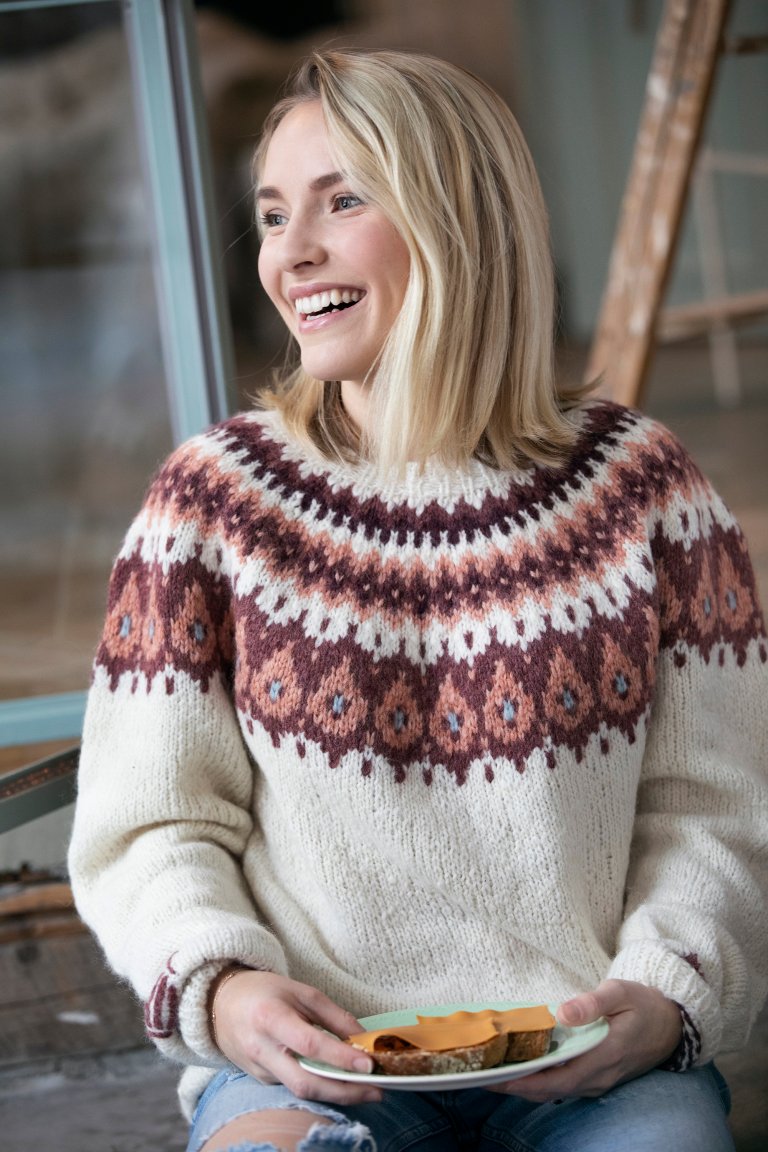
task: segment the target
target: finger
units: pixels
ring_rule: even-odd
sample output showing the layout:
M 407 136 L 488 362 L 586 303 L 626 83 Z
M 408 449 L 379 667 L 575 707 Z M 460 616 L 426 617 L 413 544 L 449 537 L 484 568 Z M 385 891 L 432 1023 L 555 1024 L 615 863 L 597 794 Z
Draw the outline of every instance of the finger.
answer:
M 351 1013 L 338 1005 L 318 989 L 305 985 L 299 985 L 297 995 L 299 1002 L 310 1020 L 319 1024 L 330 1032 L 337 1036 L 345 1038 L 352 1034 L 363 1031 L 362 1027 L 356 1017 Z
M 503 1094 L 514 1095 L 535 1102 L 543 1102 L 573 1094 L 564 1087 L 569 1082 L 566 1078 L 556 1075 L 553 1070 L 548 1072 L 536 1073 L 500 1084 L 493 1085 L 490 1090 Z
M 618 1047 L 609 1036 L 604 1042 L 590 1051 L 563 1063 L 493 1087 L 503 1092 L 539 1102 L 575 1095 L 598 1095 L 607 1090 L 617 1079 Z
M 371 1073 L 375 1064 L 370 1056 L 349 1044 L 315 1026 L 301 1020 L 288 1032 L 289 1042 L 285 1045 L 290 1051 L 314 1061 L 320 1061 L 348 1071 L 360 1073 Z
M 382 1094 L 380 1090 L 371 1086 L 333 1080 L 317 1076 L 301 1066 L 290 1052 L 277 1052 L 272 1067 L 277 1077 L 298 1099 L 315 1100 L 322 1100 L 329 1103 L 348 1104 L 381 1101 Z
M 341 1103 L 354 1103 L 379 1100 L 382 1093 L 377 1089 L 366 1085 L 338 1083 L 315 1075 L 301 1067 L 293 1054 L 277 1043 L 262 1037 L 258 1045 L 251 1048 L 250 1055 L 245 1052 L 237 1064 L 246 1072 L 262 1083 L 268 1084 L 283 1083 L 299 1097 L 309 1099 L 319 1099 Z
M 244 1066 L 242 1071 L 247 1071 L 249 1075 L 263 1084 L 273 1085 L 279 1083 L 276 1077 L 263 1065 L 246 1059 L 243 1062 Z
M 346 1070 L 369 1074 L 374 1069 L 374 1062 L 369 1056 L 340 1039 L 363 1029 L 357 1020 L 348 1012 L 342 1009 L 317 989 L 302 986 L 300 1001 L 309 1019 L 304 1019 L 297 1014 L 287 1022 L 287 1031 L 279 1037 L 288 1049 L 309 1059 L 322 1061 Z
M 259 1004 L 257 1030 L 251 1040 L 252 1046 L 249 1056 L 267 1067 L 281 1080 L 280 1073 L 275 1069 L 273 1055 L 275 1050 L 285 1050 L 316 1061 L 321 1061 L 350 1072 L 369 1073 L 373 1070 L 373 1061 L 369 1056 L 341 1040 L 308 1020 L 294 1005 L 278 1000 L 273 1000 Z M 311 1016 L 316 1016 L 313 1006 Z
M 585 1096 L 600 1095 L 611 1085 L 611 1081 L 602 1070 L 590 1077 L 581 1074 L 558 1069 L 547 1073 L 532 1074 L 500 1085 L 494 1085 L 490 1090 L 520 1097 L 529 1101 L 539 1103 L 576 1096 Z

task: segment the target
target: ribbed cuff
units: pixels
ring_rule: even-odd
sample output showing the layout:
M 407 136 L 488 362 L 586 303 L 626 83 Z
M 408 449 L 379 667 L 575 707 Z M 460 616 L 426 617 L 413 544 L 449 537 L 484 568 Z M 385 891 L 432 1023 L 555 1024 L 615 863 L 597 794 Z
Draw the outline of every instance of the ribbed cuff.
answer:
M 220 931 L 199 934 L 186 940 L 170 957 L 150 993 L 145 1008 L 145 1021 L 148 1035 L 168 1058 L 182 1062 L 219 1067 L 227 1063 L 213 1041 L 210 1033 L 208 1007 L 208 995 L 211 982 L 226 968 L 236 963 L 254 969 L 287 974 L 284 954 L 275 937 L 260 927 L 242 923 L 225 934 Z
M 628 943 L 613 961 L 608 973 L 609 978 L 636 981 L 658 990 L 677 1005 L 684 1006 L 683 1028 L 686 1039 L 685 1053 L 689 1065 L 705 1063 L 712 1059 L 719 1047 L 722 1027 L 719 1003 L 712 989 L 688 960 L 658 941 L 641 940 Z
M 660 1069 L 675 1072 L 684 1072 L 696 1065 L 701 1053 L 701 1037 L 688 1013 L 682 1005 L 676 1004 L 680 1013 L 682 1030 L 680 1040 L 675 1050 L 659 1067 Z

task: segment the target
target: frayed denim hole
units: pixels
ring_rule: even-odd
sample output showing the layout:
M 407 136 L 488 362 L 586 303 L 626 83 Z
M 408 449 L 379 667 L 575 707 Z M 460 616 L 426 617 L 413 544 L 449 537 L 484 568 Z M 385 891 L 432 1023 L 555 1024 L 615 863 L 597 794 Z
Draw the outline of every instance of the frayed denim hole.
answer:
M 312 1152 L 316 1149 L 325 1149 L 329 1152 L 377 1152 L 376 1145 L 367 1128 L 360 1123 L 346 1120 L 337 1124 L 314 1124 L 306 1136 L 297 1146 L 297 1152 Z
M 274 1110 L 289 1110 L 302 1111 L 334 1121 L 333 1127 L 351 1123 L 344 1114 L 335 1110 L 328 1105 L 309 1100 L 302 1101 L 292 1101 L 274 1106 Z
M 225 1152 L 280 1152 L 276 1145 L 269 1143 L 261 1143 L 255 1144 L 250 1142 L 246 1142 L 228 1148 Z

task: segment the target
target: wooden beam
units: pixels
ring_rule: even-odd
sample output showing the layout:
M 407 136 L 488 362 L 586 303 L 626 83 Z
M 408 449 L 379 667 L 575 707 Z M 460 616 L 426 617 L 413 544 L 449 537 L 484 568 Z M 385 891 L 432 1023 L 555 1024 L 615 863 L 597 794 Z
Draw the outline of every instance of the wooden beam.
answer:
M 734 324 L 751 322 L 768 312 L 768 289 L 713 299 L 709 299 L 667 308 L 659 313 L 657 331 L 658 341 L 667 342 L 685 339 L 705 332 L 716 323 L 723 321 Z
M 768 51 L 768 35 L 747 35 L 741 36 L 725 37 L 720 50 L 726 54 L 743 55 L 760 54 Z
M 620 212 L 604 296 L 587 367 L 587 379 L 603 376 L 603 390 L 619 402 L 634 405 L 641 401 L 662 296 L 670 273 L 694 161 L 711 92 L 717 57 L 729 8 L 729 0 L 666 0 L 656 41 L 634 153 Z

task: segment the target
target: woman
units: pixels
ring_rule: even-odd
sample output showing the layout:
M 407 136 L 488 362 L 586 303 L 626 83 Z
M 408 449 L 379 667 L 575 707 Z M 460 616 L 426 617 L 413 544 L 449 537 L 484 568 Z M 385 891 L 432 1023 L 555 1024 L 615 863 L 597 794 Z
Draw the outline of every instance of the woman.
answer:
M 315 53 L 268 119 L 255 162 L 261 231 L 260 278 L 297 344 L 301 363 L 256 410 L 215 427 L 175 452 L 154 481 L 115 565 L 84 732 L 80 788 L 70 860 L 78 906 L 114 965 L 146 1002 L 147 1031 L 163 1052 L 187 1065 L 180 1094 L 193 1126 L 188 1152 L 234 1149 L 712 1149 L 730 1149 L 723 1084 L 710 1062 L 718 1050 L 743 1045 L 765 993 L 766 637 L 744 541 L 733 519 L 670 433 L 637 413 L 558 390 L 553 371 L 554 288 L 545 212 L 531 160 L 509 109 L 482 82 L 458 68 L 422 55 L 340 52 Z M 320 1059 L 350 1072 L 370 1070 L 370 1059 L 343 1042 L 367 1013 L 483 999 L 557 1002 L 560 1022 L 571 1027 L 606 1017 L 609 1036 L 589 1053 L 490 1091 L 403 1093 L 314 1075 L 298 1057 Z

